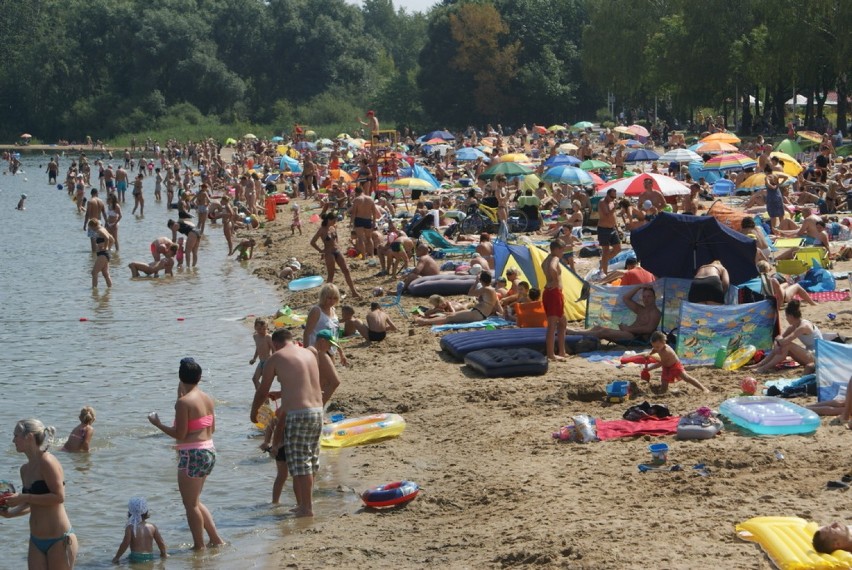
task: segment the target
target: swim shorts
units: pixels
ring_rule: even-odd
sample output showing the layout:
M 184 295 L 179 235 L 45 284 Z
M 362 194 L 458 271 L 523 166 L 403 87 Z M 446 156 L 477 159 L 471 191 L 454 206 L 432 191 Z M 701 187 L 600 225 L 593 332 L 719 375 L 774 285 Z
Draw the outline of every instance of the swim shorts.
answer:
M 558 317 L 560 318 L 564 316 L 564 300 L 562 290 L 557 288 L 545 288 L 542 293 L 542 301 L 546 317 Z
M 616 246 L 620 244 L 620 240 L 617 233 L 614 228 L 598 227 L 598 241 L 601 246 Z
M 116 181 L 116 187 L 117 191 L 121 192 L 125 192 L 127 188 L 127 182 L 125 181 Z
M 679 379 L 680 375 L 684 372 L 684 368 L 683 364 L 679 361 L 671 366 L 663 366 L 661 370 L 662 374 L 661 375 L 662 381 L 668 383 L 673 382 Z
M 262 372 L 263 369 L 266 361 L 264 360 L 259 360 L 257 365 L 256 366 L 256 371 L 254 372 L 258 373 Z
M 178 471 L 184 471 L 190 478 L 202 478 L 208 476 L 212 471 L 216 461 L 216 453 L 214 448 L 206 449 L 187 449 L 179 450 L 179 456 Z
M 107 189 L 111 189 L 114 188 L 115 184 L 114 179 L 108 179 L 110 180 L 106 180 L 105 184 Z
M 355 217 L 353 222 L 355 228 L 372 229 L 373 227 L 373 221 L 369 218 L 365 218 Z
M 288 470 L 291 476 L 306 476 L 317 472 L 319 467 L 319 454 L 320 446 L 319 441 L 322 430 L 323 420 L 322 408 L 307 408 L 288 412 L 285 418 L 285 440 L 284 445 L 288 466 Z
M 286 450 L 284 445 L 282 444 L 274 455 L 275 460 L 279 462 L 287 462 L 286 455 Z M 272 449 L 270 449 L 268 453 L 272 454 Z
M 383 341 L 386 337 L 386 331 L 378 331 L 368 330 L 368 339 L 373 342 L 379 342 Z
M 402 243 L 400 242 L 394 242 L 390 244 L 390 247 L 391 251 L 396 252 L 400 252 L 402 247 Z

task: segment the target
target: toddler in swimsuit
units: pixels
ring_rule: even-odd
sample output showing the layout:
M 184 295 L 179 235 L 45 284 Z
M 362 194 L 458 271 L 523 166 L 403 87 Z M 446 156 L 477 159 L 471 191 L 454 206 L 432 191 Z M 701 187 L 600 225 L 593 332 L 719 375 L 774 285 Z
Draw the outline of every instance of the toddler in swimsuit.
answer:
M 662 367 L 661 382 L 660 392 L 664 393 L 667 392 L 669 384 L 681 379 L 705 392 L 710 391 L 696 379 L 687 373 L 674 350 L 666 342 L 666 335 L 660 331 L 656 331 L 651 334 L 650 338 L 652 349 L 647 355 L 648 356 L 655 354 L 659 355 L 661 361 L 646 368 L 650 370 Z
M 128 504 L 128 518 L 125 529 L 124 537 L 112 562 L 118 564 L 122 555 L 130 546 L 129 563 L 154 561 L 153 542 L 157 544 L 162 559 L 168 557 L 167 548 L 156 526 L 147 522 L 149 512 L 146 499 L 142 497 L 132 497 Z
M 298 228 L 300 235 L 302 235 L 302 231 L 300 215 L 300 205 L 295 203 L 291 205 L 292 216 L 293 215 L 291 226 L 291 235 L 294 235 L 296 229 Z
M 252 378 L 255 389 L 257 389 L 265 362 L 274 351 L 271 341 L 271 336 L 268 331 L 268 324 L 263 318 L 257 318 L 254 325 L 255 332 L 253 337 L 256 347 L 255 353 L 248 364 L 252 365 L 258 362 Z

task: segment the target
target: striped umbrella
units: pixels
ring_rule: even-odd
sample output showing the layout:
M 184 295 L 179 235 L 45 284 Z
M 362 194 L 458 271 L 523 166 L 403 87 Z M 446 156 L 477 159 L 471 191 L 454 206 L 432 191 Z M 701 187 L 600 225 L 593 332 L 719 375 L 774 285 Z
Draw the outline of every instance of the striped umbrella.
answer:
M 753 168 L 757 166 L 757 162 L 753 159 L 740 153 L 733 153 L 731 154 L 726 154 L 714 157 L 706 162 L 704 168 L 706 170 L 743 170 L 747 168 Z
M 731 144 L 718 141 L 712 141 L 704 143 L 700 143 L 688 149 L 698 153 L 716 154 L 719 153 L 733 153 L 738 152 L 739 149 Z
M 633 177 L 616 179 L 598 187 L 596 193 L 598 195 L 605 195 L 610 188 L 614 188 L 618 196 L 640 196 L 644 191 L 644 179 L 650 179 L 653 183 L 652 188 L 657 191 L 661 192 L 664 196 L 681 195 L 686 195 L 690 193 L 690 189 L 684 184 L 670 177 L 662 175 L 650 173 L 644 173 Z
M 710 142 L 722 142 L 730 144 L 739 144 L 741 141 L 737 136 L 732 133 L 726 132 L 721 132 L 717 133 L 714 133 L 705 137 L 699 141 L 703 143 Z
M 546 182 L 588 186 L 594 185 L 594 179 L 585 171 L 579 168 L 572 166 L 562 165 L 549 169 L 544 175 L 542 179 Z
M 660 158 L 661 161 L 670 162 L 686 162 L 701 161 L 702 159 L 700 155 L 688 149 L 679 148 L 670 150 L 663 154 Z

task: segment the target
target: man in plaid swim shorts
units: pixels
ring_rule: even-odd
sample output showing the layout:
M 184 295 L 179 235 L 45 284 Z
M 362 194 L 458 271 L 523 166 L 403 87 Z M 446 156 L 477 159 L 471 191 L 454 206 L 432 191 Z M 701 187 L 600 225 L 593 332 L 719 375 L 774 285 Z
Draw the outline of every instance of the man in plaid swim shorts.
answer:
M 281 401 L 276 428 L 272 440 L 272 449 L 284 448 L 288 470 L 293 479 L 293 487 L 297 505 L 296 516 L 313 516 L 312 505 L 312 492 L 314 476 L 318 469 L 319 441 L 322 429 L 322 392 L 320 384 L 318 363 L 314 353 L 294 343 L 291 331 L 280 329 L 272 333 L 272 344 L 275 351 L 265 363 L 260 384 L 257 389 L 251 411 L 251 420 L 256 422 L 258 409 L 267 399 L 273 380 L 277 377 L 281 387 Z M 283 486 L 283 481 L 275 480 Z

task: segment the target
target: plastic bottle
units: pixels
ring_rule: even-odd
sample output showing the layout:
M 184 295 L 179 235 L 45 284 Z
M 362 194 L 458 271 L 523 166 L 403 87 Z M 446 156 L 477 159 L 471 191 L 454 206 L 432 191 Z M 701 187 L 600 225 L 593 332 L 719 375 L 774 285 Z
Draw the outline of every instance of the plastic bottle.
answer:
M 781 450 L 780 449 L 776 449 L 774 453 L 775 458 L 777 461 L 781 461 L 785 460 L 785 456 Z

